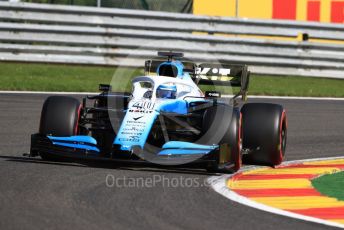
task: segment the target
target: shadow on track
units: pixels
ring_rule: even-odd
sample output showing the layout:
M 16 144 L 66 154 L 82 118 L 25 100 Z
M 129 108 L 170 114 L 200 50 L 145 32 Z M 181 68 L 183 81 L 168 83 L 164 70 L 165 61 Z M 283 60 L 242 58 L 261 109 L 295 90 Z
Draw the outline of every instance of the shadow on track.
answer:
M 195 175 L 206 175 L 210 176 L 219 174 L 209 173 L 202 169 L 198 167 L 192 165 L 187 168 L 182 168 L 182 166 L 178 167 L 164 166 L 155 165 L 148 163 L 132 164 L 128 163 L 106 162 L 94 161 L 76 160 L 56 161 L 52 161 L 44 160 L 38 157 L 14 156 L 7 156 L 1 155 L 0 159 L 4 159 L 8 161 L 26 163 L 40 164 L 53 165 L 67 166 L 74 167 L 87 167 L 108 169 L 125 170 L 136 171 L 151 172 L 174 173 L 186 174 Z M 21 154 L 23 155 L 27 153 Z

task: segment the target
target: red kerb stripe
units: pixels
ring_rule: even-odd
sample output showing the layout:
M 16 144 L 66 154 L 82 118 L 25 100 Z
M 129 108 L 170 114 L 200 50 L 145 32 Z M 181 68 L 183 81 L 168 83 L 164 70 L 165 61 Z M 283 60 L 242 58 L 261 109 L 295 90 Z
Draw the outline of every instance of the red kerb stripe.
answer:
M 288 196 L 292 197 L 293 196 L 318 196 L 322 195 L 319 192 L 312 188 L 307 188 L 305 189 L 234 189 L 233 191 L 243 196 L 252 197 L 271 197 Z
M 313 217 L 324 219 L 344 219 L 344 206 L 342 207 L 324 208 L 317 208 L 298 210 L 292 210 L 292 212 Z
M 252 175 L 241 175 L 240 177 L 236 177 L 237 180 L 261 180 L 280 179 L 310 179 L 314 177 L 316 175 L 312 174 L 278 174 L 280 175 L 275 174 L 259 175 L 254 174 Z

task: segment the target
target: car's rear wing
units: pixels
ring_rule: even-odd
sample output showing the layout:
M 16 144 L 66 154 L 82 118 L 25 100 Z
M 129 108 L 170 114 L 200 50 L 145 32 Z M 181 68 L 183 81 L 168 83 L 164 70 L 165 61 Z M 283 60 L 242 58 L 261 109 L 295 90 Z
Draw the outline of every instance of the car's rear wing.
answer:
M 249 84 L 249 77 L 250 73 L 246 65 L 232 64 L 216 64 L 202 63 L 196 67 L 195 73 L 193 76 L 194 80 L 197 84 L 204 85 L 220 85 L 236 87 L 240 87 L 240 91 L 238 93 L 235 97 L 242 95 L 243 99 L 246 100 L 247 93 Z
M 246 65 L 228 64 L 214 64 L 202 63 L 196 67 L 195 72 L 193 75 L 194 80 L 199 84 L 208 85 L 226 85 L 236 87 L 240 87 L 245 90 L 247 90 L 249 81 L 249 73 L 248 69 Z

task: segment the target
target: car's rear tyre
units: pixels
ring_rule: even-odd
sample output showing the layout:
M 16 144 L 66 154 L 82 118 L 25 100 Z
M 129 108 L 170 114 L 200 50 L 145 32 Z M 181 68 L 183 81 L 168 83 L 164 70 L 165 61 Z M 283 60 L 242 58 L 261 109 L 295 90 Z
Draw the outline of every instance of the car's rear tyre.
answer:
M 78 123 L 79 121 L 81 106 L 80 102 L 76 99 L 72 97 L 62 96 L 49 96 L 45 101 L 42 109 L 40 122 L 39 133 L 43 135 L 62 136 L 70 136 L 77 135 L 79 131 Z M 41 152 L 40 154 L 43 159 L 50 160 L 61 160 L 56 157 L 46 153 Z
M 218 153 L 215 158 L 215 163 L 207 165 L 207 171 L 212 172 L 232 173 L 239 170 L 241 166 L 242 162 L 241 147 L 241 115 L 239 110 L 235 108 L 225 105 L 218 105 L 208 109 L 204 114 L 203 121 L 203 132 L 205 133 L 202 138 L 210 140 L 207 144 L 219 144 L 220 148 Z
M 274 166 L 281 164 L 285 156 L 287 135 L 287 118 L 285 110 L 281 105 L 265 103 L 250 103 L 245 105 L 241 108 L 243 127 L 243 149 L 249 153 L 243 156 L 244 163 L 261 165 Z

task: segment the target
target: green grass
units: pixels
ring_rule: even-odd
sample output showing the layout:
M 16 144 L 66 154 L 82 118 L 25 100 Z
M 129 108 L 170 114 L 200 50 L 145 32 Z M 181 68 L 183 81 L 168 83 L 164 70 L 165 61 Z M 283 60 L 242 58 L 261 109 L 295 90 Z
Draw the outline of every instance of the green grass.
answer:
M 336 198 L 340 200 L 344 201 L 344 172 L 340 172 L 338 173 L 325 175 L 318 178 L 312 180 L 312 185 L 321 193 L 327 196 Z
M 0 90 L 20 90 L 43 91 L 65 91 L 88 92 L 97 91 L 99 83 L 110 83 L 113 76 L 117 69 L 113 67 L 77 66 L 65 65 L 30 64 L 17 63 L 0 63 Z M 124 70 L 129 70 L 131 69 L 121 68 Z
M 98 89 L 98 84 L 103 83 L 107 84 L 111 83 L 115 91 L 130 91 L 130 79 L 143 73 L 142 69 L 119 68 L 113 67 L 82 66 L 72 65 L 64 65 L 16 63 L 0 62 L 0 90 L 18 90 L 41 91 L 59 91 L 96 92 Z M 288 77 L 262 76 L 252 75 L 250 83 L 249 94 L 254 95 L 269 95 L 292 96 L 308 96 L 331 97 L 344 97 L 344 80 L 340 80 L 320 78 L 311 78 L 290 76 Z M 113 79 L 113 75 L 117 76 Z
M 328 97 L 344 97 L 344 80 L 335 79 L 317 78 L 303 77 L 289 76 L 285 77 L 265 76 L 253 76 L 251 79 L 249 91 L 250 94 L 259 95 L 269 95 L 292 96 L 305 96 Z

